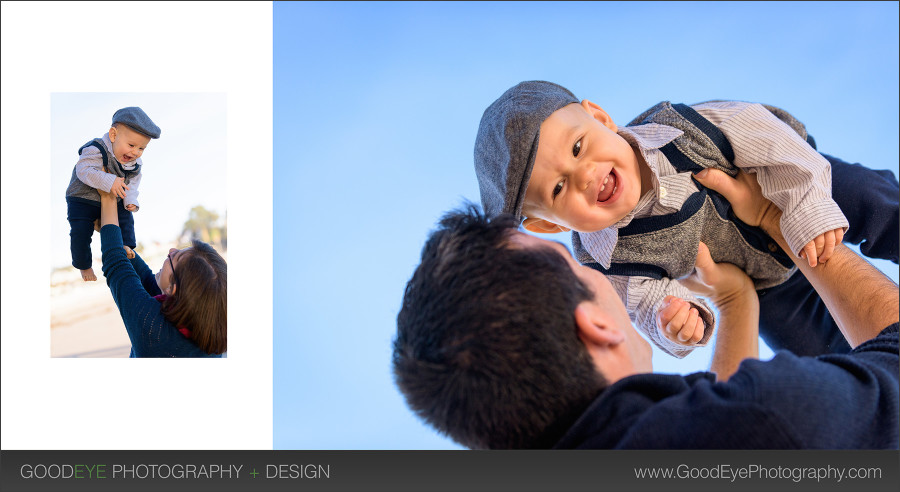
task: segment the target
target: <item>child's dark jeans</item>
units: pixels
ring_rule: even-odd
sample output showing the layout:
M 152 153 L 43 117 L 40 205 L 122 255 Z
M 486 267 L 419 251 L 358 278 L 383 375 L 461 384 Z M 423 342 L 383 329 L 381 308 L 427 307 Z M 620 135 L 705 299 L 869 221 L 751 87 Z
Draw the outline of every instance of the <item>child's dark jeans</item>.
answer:
M 85 270 L 91 268 L 92 262 L 92 257 L 90 245 L 94 228 L 94 221 L 100 218 L 101 209 L 99 202 L 88 202 L 67 197 L 67 217 L 70 224 L 70 246 L 72 257 L 72 265 L 79 270 Z M 135 248 L 136 242 L 134 228 L 133 214 L 124 207 L 123 200 L 118 200 L 117 205 L 118 219 L 124 245 Z
M 858 164 L 850 164 L 825 154 L 832 166 L 832 195 L 849 222 L 849 229 L 843 238 L 844 242 L 860 245 L 860 251 L 868 257 L 889 260 L 897 265 L 900 234 L 898 227 L 898 211 L 900 207 L 900 184 L 890 171 L 869 169 Z M 822 300 L 799 270 L 786 282 L 777 286 L 759 291 L 760 311 L 760 335 L 773 350 L 786 349 L 796 354 L 813 356 L 828 353 L 848 353 L 850 348 Z

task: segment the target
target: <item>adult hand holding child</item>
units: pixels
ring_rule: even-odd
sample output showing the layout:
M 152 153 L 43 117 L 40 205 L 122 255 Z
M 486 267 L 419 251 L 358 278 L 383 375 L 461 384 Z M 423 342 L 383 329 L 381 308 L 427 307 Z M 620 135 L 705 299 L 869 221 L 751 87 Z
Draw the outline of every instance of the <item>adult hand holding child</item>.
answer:
M 131 188 L 125 184 L 124 178 L 120 177 L 116 177 L 109 192 L 119 198 L 125 199 L 126 195 L 126 191 Z M 98 192 L 103 193 L 103 191 L 98 188 Z

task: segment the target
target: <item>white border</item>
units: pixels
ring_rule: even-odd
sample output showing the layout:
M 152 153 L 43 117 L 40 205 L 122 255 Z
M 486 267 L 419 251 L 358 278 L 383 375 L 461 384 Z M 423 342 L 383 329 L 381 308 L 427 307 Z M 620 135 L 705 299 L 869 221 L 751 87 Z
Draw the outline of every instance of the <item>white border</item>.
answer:
M 2 329 L 0 347 L 2 354 L 2 449 L 272 449 L 272 3 L 104 3 L 2 3 L 2 184 Z M 50 94 L 54 92 L 225 92 L 228 98 L 229 351 L 227 360 L 189 360 L 53 359 L 49 358 L 48 199 L 62 197 L 61 190 L 49 190 Z M 88 138 L 97 129 L 85 129 Z

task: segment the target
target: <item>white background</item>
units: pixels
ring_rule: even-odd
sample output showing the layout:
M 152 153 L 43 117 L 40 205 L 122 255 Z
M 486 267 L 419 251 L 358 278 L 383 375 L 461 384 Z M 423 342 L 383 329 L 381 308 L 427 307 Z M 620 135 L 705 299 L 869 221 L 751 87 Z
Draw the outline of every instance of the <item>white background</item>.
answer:
M 2 3 L 2 233 L 2 441 L 2 449 L 272 449 L 271 222 L 272 20 L 271 3 Z M 160 359 L 50 359 L 49 354 L 49 288 L 48 275 L 50 199 L 63 192 L 50 189 L 50 94 L 64 92 L 225 92 L 227 103 L 227 191 L 229 242 L 229 358 L 220 360 Z

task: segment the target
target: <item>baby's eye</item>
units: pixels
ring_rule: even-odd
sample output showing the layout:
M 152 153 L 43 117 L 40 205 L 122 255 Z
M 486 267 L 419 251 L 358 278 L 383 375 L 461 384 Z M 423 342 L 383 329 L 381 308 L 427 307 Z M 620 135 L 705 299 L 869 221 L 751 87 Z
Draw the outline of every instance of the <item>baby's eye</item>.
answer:
M 574 157 L 578 157 L 579 153 L 580 154 L 582 143 L 580 139 L 573 144 L 572 152 Z
M 562 189 L 564 184 L 564 180 L 557 183 L 552 192 L 552 197 L 555 198 L 560 193 Z

